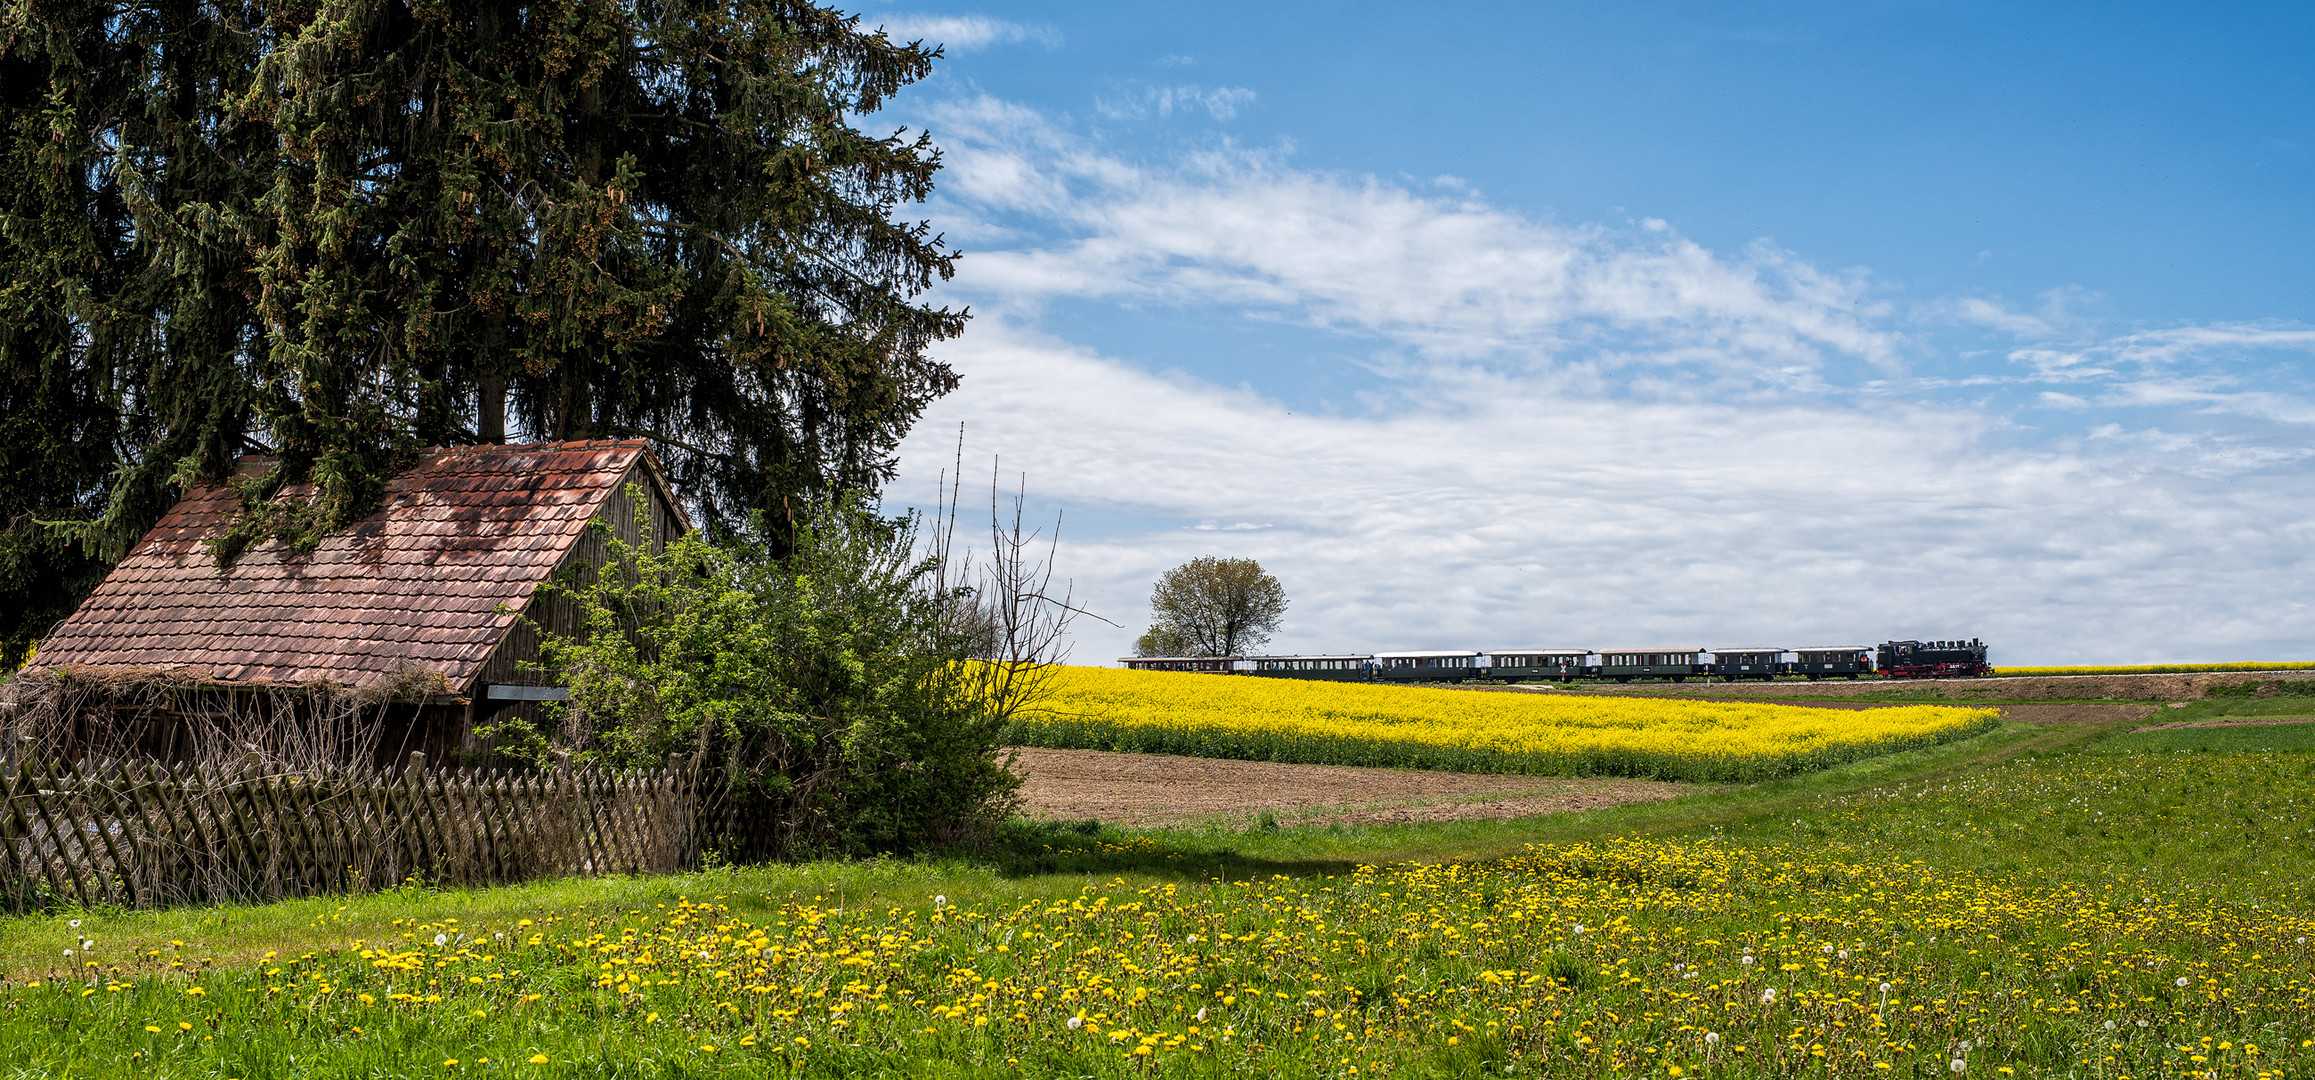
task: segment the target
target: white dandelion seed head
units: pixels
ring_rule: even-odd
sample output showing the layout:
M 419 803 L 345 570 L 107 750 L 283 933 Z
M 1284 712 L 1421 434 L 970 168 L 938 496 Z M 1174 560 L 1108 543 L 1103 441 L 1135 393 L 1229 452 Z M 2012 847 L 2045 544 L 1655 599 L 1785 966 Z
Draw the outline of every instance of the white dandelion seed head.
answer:
M 1962 1053 L 1966 1054 L 1973 1049 L 1973 1043 L 1969 1040 L 1961 1040 L 1958 1044 L 1958 1050 Z
M 1849 956 L 1849 950 L 1841 950 L 1836 953 L 1838 959 L 1847 959 Z
M 1575 923 L 1573 926 L 1573 932 L 1580 935 L 1586 932 L 1586 928 L 1581 923 Z
M 2305 935 L 2301 935 L 2296 938 L 2296 944 L 2305 945 L 2308 939 Z
M 1071 1016 L 1065 1022 L 1065 1026 L 1071 1030 L 1076 1030 L 1082 1028 L 1084 1022 L 1081 1017 Z
M 1207 1008 L 1202 1005 L 1195 1015 L 1195 1019 L 1203 1023 L 1207 1018 Z
M 771 958 L 774 952 L 773 948 L 767 946 L 756 951 L 761 958 Z
M 2103 1026 L 2105 1030 L 2111 1031 L 2116 1029 L 2117 1025 L 2114 1020 L 2109 1019 L 2104 1022 Z
M 1715 1045 L 1721 1040 L 1716 1032 L 1711 1032 L 1707 1031 L 1704 1036 L 1704 1041 L 1709 1045 Z
M 69 949 L 62 950 L 62 955 L 66 957 L 71 957 L 75 955 L 75 950 Z
M 83 950 L 93 949 L 96 943 L 93 939 L 82 939 L 81 946 Z
M 933 901 L 936 908 L 946 906 L 948 902 L 947 897 L 943 894 L 936 894 Z
M 1892 985 L 1887 982 L 1880 983 L 1878 988 L 1881 993 L 1886 994 L 1892 989 Z
M 2175 985 L 2182 988 L 2187 987 L 2191 980 L 2187 977 L 2182 976 L 2175 980 Z
M 1777 992 L 1773 987 L 1762 990 L 1761 999 L 1762 1003 L 1772 1003 L 1776 1000 Z
M 1821 951 L 1827 954 L 1831 954 L 1836 951 L 1834 946 L 1828 944 L 1823 946 Z
M 1749 967 L 1755 963 L 1754 957 L 1748 954 L 1740 957 L 1740 964 Z
M 1199 939 L 1197 935 L 1193 934 L 1186 935 L 1185 941 L 1187 944 L 1194 945 L 1198 943 Z
M 1965 1072 L 1967 1067 L 1966 1061 L 1959 1058 L 1955 1058 L 1949 1062 L 1949 1066 L 1952 1072 L 1959 1074 Z
M 438 933 L 433 937 L 433 942 L 437 947 L 447 945 L 449 939 L 448 935 L 444 933 Z
M 82 920 L 78 919 L 68 920 L 68 928 L 78 929 L 82 924 Z
M 1695 969 L 1691 968 L 1684 973 L 1683 977 L 1687 979 L 1694 979 L 1698 977 L 1698 973 Z
M 2149 1026 L 2149 1021 L 2143 1018 L 2136 1021 L 2137 1026 L 2143 1028 Z

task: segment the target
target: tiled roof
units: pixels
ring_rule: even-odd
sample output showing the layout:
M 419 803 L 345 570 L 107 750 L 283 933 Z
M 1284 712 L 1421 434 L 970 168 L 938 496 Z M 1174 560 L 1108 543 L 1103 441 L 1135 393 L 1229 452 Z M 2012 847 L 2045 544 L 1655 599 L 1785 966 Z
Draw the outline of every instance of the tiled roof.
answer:
M 237 502 L 230 488 L 195 490 L 180 500 L 75 612 L 38 647 L 41 665 L 183 665 L 225 680 L 358 685 L 416 670 L 438 671 L 463 691 L 515 619 L 497 609 L 521 610 L 637 462 L 650 462 L 644 440 L 469 447 L 429 451 L 388 485 L 381 510 L 330 535 L 309 556 L 295 557 L 276 541 L 252 546 L 222 569 L 203 541 L 221 535 Z M 242 470 L 263 469 L 270 461 L 245 457 Z M 285 494 L 307 494 L 311 487 L 290 487 Z M 644 470 L 659 484 L 655 462 Z

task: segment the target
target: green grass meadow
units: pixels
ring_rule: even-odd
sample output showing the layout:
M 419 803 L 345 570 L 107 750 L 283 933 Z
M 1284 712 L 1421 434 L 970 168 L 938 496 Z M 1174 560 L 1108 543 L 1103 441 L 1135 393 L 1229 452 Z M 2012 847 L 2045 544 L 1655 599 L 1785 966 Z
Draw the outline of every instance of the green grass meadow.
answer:
M 422 889 L 219 909 L 58 912 L 0 920 L 0 1076 L 278 1077 L 1137 1076 L 2019 1076 L 2275 1080 L 2315 1071 L 2315 723 L 2128 733 L 2128 725 L 2010 726 L 1960 742 L 1658 803 L 1502 822 L 1180 831 L 1018 822 L 970 856 L 748 867 L 661 878 L 558 881 L 470 892 Z M 2250 715 L 2270 702 L 2250 698 L 2167 711 L 2162 721 Z

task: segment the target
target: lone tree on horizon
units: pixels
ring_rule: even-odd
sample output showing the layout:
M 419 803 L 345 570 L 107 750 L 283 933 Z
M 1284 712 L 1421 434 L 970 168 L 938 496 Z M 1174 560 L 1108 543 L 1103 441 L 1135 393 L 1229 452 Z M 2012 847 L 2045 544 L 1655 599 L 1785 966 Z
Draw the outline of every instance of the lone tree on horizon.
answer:
M 1166 572 L 1157 582 L 1152 596 L 1153 624 L 1136 642 L 1139 655 L 1232 656 L 1266 642 L 1279 627 L 1288 604 L 1282 585 L 1253 559 L 1202 556 Z

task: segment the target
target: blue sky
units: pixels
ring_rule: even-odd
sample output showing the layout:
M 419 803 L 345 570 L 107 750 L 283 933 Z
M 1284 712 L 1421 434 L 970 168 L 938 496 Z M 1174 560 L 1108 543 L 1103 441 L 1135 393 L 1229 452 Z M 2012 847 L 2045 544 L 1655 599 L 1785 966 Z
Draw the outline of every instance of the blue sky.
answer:
M 923 501 L 961 422 L 971 456 L 1024 473 L 1041 509 L 1067 511 L 1059 568 L 1116 628 L 1081 620 L 1077 659 L 1106 662 L 1141 628 L 1154 574 L 1192 554 L 1254 555 L 1280 575 L 1295 602 L 1279 650 L 1834 641 L 1985 635 L 2007 663 L 2305 657 L 2315 652 L 2313 535 L 2315 267 L 2315 15 L 2289 7 L 1985 5 L 894 5 L 863 7 L 864 21 L 947 44 L 950 59 L 877 120 L 930 129 L 951 166 L 927 214 L 968 254 L 942 298 L 974 306 L 974 326 L 943 353 L 967 377 L 905 447 L 899 498 Z

